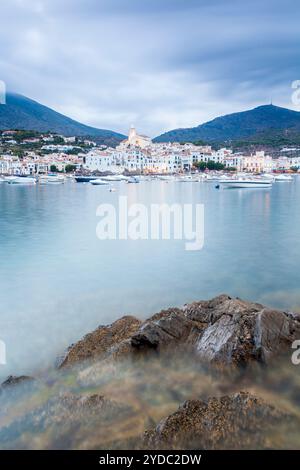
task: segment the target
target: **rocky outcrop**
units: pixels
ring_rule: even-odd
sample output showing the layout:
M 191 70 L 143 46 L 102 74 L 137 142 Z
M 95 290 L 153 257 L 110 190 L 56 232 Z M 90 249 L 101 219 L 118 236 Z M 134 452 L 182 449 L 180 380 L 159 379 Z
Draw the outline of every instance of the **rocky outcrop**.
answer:
M 203 363 L 244 366 L 254 361 L 266 363 L 276 355 L 286 351 L 294 340 L 300 338 L 300 315 L 271 309 L 259 304 L 245 301 L 225 295 L 221 295 L 211 300 L 195 302 L 186 305 L 182 308 L 172 308 L 161 311 L 142 323 L 134 317 L 126 316 L 106 327 L 101 327 L 96 330 L 71 347 L 61 364 L 61 367 L 74 364 L 87 359 L 104 358 L 112 357 L 117 359 L 126 358 L 138 353 L 144 353 L 148 351 L 164 351 L 168 349 L 189 351 Z
M 154 316 L 142 324 L 138 331 L 131 337 L 131 344 L 133 348 L 144 348 L 164 349 L 170 346 L 178 346 L 183 345 L 185 349 L 189 348 L 201 361 L 218 364 L 246 365 L 255 360 L 266 363 L 275 355 L 283 352 L 289 348 L 294 340 L 300 337 L 300 316 L 267 308 L 260 304 L 243 301 L 239 299 L 234 299 L 226 295 L 221 295 L 209 301 L 201 301 L 186 305 L 183 309 L 171 309 Z
M 183 311 L 179 309 L 167 309 L 155 315 L 141 325 L 139 329 L 131 338 L 131 344 L 134 348 L 141 349 L 159 349 L 167 347 L 171 347 L 177 344 L 187 341 L 189 335 L 194 324 L 194 322 L 187 318 Z
M 101 359 L 109 354 L 110 350 L 113 350 L 114 346 L 118 346 L 132 336 L 141 324 L 141 321 L 131 316 L 124 316 L 108 326 L 101 326 L 91 333 L 86 335 L 83 339 L 79 341 L 70 347 L 65 355 L 58 365 L 61 368 L 70 366 L 89 360 Z
M 201 301 L 186 305 L 183 309 L 170 309 L 154 316 L 142 324 L 138 331 L 131 338 L 131 344 L 133 348 L 144 349 L 161 349 L 183 345 L 185 349 L 189 348 L 202 361 L 211 363 L 245 365 L 255 360 L 266 363 L 275 355 L 283 352 L 290 347 L 292 342 L 300 336 L 300 316 L 267 308 L 262 305 L 232 298 L 226 295 L 221 295 L 209 301 Z
M 207 401 L 197 400 L 186 401 L 177 411 L 161 421 L 156 428 L 145 433 L 143 447 L 154 449 L 246 449 L 252 448 L 265 449 L 272 446 L 269 436 L 282 432 L 282 426 L 288 426 L 294 423 L 296 418 L 267 404 L 262 400 L 245 392 L 240 392 L 236 394 L 219 398 L 211 398 Z
M 284 353 L 295 339 L 300 337 L 300 316 L 267 308 L 259 304 L 247 302 L 238 299 L 222 296 L 206 304 L 200 303 L 197 308 L 193 309 L 192 318 L 209 318 L 209 322 L 203 333 L 194 339 L 195 354 L 204 361 L 226 364 L 246 365 L 255 360 L 266 363 L 279 353 Z M 190 307 L 188 306 L 186 315 L 190 316 Z

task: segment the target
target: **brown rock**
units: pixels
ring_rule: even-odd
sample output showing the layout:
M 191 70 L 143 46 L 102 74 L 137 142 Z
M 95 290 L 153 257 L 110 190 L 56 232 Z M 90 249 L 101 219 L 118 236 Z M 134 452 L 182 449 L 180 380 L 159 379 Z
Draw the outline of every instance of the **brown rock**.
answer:
M 134 348 L 145 349 L 160 349 L 175 345 L 186 341 L 191 330 L 194 325 L 194 322 L 185 316 L 182 310 L 178 309 L 169 309 L 155 315 L 141 325 L 137 333 L 134 334 L 131 338 L 131 344 Z
M 268 437 L 277 430 L 278 425 L 289 425 L 295 418 L 267 404 L 262 400 L 245 392 L 240 392 L 234 395 L 217 398 L 210 398 L 207 402 L 200 400 L 190 400 L 185 402 L 177 411 L 161 421 L 154 430 L 146 431 L 144 438 L 144 447 L 155 449 L 245 449 L 250 448 L 263 449 L 269 447 L 270 443 Z
M 70 347 L 65 356 L 59 365 L 59 368 L 61 368 L 74 365 L 87 360 L 98 359 L 105 356 L 111 348 L 115 347 L 128 338 L 131 337 L 141 324 L 141 321 L 131 316 L 125 316 L 108 326 L 101 326 Z
M 254 335 L 255 339 L 255 344 L 261 360 L 264 362 L 268 362 L 275 354 L 284 352 L 291 348 L 291 342 L 300 338 L 300 321 L 299 316 L 265 308 L 260 311 L 256 318 Z
M 200 335 L 194 335 L 193 340 L 195 351 L 199 358 L 207 362 L 226 364 L 246 365 L 255 360 L 265 363 L 277 354 L 285 352 L 291 345 L 294 340 L 300 337 L 300 317 L 282 311 L 272 310 L 261 305 L 222 296 L 213 300 L 213 308 L 210 302 L 205 305 L 199 304 L 198 311 L 193 311 L 192 318 L 202 318 L 209 323 Z M 187 315 L 190 317 L 189 306 L 186 307 Z
M 300 315 L 269 309 L 260 304 L 254 303 L 232 298 L 227 295 L 221 295 L 211 300 L 196 302 L 186 305 L 182 309 L 176 308 L 170 308 L 154 315 L 142 323 L 134 317 L 126 316 L 106 327 L 101 327 L 96 330 L 71 347 L 62 361 L 60 367 L 71 365 L 89 359 L 101 359 L 108 358 L 117 360 L 146 352 L 156 351 L 160 352 L 168 349 L 189 351 L 203 362 L 221 365 L 245 366 L 255 361 L 266 363 L 278 354 L 285 352 L 291 345 L 294 340 L 300 337 Z
M 260 304 L 234 299 L 226 295 L 221 295 L 211 300 L 196 302 L 187 305 L 182 309 L 169 309 L 155 315 L 141 325 L 139 329 L 131 338 L 131 344 L 133 348 L 141 350 L 154 349 L 160 351 L 169 347 L 173 348 L 180 346 L 190 350 L 204 362 L 219 364 L 227 364 L 243 366 L 255 361 L 266 362 L 279 353 L 283 353 L 288 348 L 294 340 L 300 337 L 300 316 L 269 309 Z

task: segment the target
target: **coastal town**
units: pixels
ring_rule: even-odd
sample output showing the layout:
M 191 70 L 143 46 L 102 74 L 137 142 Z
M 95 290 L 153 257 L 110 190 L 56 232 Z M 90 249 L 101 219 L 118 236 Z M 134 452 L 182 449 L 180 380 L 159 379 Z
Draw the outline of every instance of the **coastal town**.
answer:
M 124 173 L 141 174 L 167 174 L 186 173 L 195 169 L 206 170 L 220 170 L 253 173 L 292 172 L 300 172 L 300 148 L 281 148 L 276 156 L 269 155 L 263 150 L 257 150 L 250 154 L 239 152 L 235 152 L 229 147 L 216 149 L 209 145 L 205 145 L 185 142 L 159 143 L 152 142 L 149 137 L 138 134 L 134 126 L 130 127 L 128 139 L 122 141 L 115 147 L 109 147 L 98 144 L 91 138 L 72 136 L 66 136 L 50 133 L 39 133 L 31 131 L 7 130 L 0 132 L 0 175 L 13 175 L 26 176 L 41 175 L 49 173 L 81 173 L 92 174 L 111 173 L 120 174 Z

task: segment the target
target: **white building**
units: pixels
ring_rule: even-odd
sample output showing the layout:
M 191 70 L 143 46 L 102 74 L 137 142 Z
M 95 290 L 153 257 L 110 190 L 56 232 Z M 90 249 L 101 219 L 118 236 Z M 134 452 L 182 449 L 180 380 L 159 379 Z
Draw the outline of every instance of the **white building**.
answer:
M 243 158 L 245 158 L 241 155 L 237 154 L 232 154 L 229 156 L 225 157 L 224 164 L 226 168 L 234 168 L 239 171 L 241 171 L 243 165 L 242 164 Z
M 262 173 L 264 172 L 269 173 L 273 171 L 274 165 L 273 159 L 269 156 L 265 156 L 264 151 L 259 151 L 255 153 L 255 155 L 241 157 L 243 158 L 240 161 L 240 168 L 237 170 L 242 171 L 256 173 Z
M 274 161 L 275 163 L 275 168 L 278 170 L 282 170 L 286 171 L 291 169 L 292 168 L 300 168 L 300 157 L 281 157 Z
M 0 174 L 5 174 L 9 173 L 10 164 L 8 160 L 3 158 L 0 158 Z
M 114 154 L 109 152 L 103 151 L 98 151 L 94 150 L 83 156 L 83 167 L 90 171 L 101 171 L 99 172 L 112 171 L 115 162 Z

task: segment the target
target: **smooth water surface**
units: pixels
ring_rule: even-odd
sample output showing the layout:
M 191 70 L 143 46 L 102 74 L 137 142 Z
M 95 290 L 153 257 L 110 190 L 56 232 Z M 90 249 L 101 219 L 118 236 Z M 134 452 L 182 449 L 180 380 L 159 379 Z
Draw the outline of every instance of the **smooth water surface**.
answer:
M 48 366 L 70 344 L 101 324 L 109 323 L 127 312 L 144 318 L 162 308 L 225 293 L 285 309 L 300 310 L 300 177 L 295 177 L 292 183 L 274 183 L 272 190 L 254 189 L 217 190 L 214 183 L 192 183 L 152 181 L 135 184 L 116 183 L 117 192 L 109 192 L 107 186 L 94 186 L 69 182 L 64 185 L 34 186 L 0 185 L 0 339 L 6 343 L 7 366 L 0 365 L 0 375 L 31 373 L 37 368 Z M 137 202 L 148 205 L 152 203 L 203 203 L 205 207 L 205 245 L 201 251 L 186 251 L 184 240 L 100 241 L 96 236 L 96 227 L 99 220 L 96 215 L 97 206 L 102 203 L 112 203 L 117 207 L 119 195 L 128 195 L 128 204 Z

